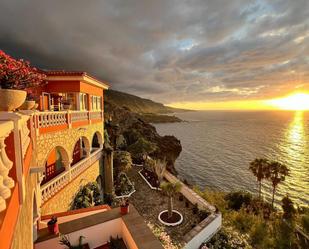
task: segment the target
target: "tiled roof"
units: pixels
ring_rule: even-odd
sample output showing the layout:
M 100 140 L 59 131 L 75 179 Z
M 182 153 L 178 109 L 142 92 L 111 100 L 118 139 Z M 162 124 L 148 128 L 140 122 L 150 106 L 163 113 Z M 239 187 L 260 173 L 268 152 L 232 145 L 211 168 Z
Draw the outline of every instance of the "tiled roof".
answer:
M 73 71 L 57 70 L 43 70 L 43 74 L 44 73 L 49 76 L 80 76 L 85 75 L 88 73 L 81 71 Z
M 87 74 L 87 72 L 81 71 L 74 71 L 56 70 L 42 70 L 40 71 L 48 76 L 87 76 L 100 82 L 108 86 L 110 85 L 105 81 L 98 79 L 95 77 L 91 75 Z

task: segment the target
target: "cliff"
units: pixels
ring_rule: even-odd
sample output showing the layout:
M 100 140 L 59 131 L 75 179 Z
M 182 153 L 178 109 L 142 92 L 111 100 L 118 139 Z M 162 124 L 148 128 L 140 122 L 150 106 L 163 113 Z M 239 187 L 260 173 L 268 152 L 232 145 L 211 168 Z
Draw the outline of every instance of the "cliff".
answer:
M 128 108 L 121 105 L 119 106 L 115 100 L 110 102 L 110 98 L 105 98 L 105 107 L 104 105 L 105 113 L 106 127 L 108 131 L 109 138 L 114 149 L 127 150 L 135 146 L 135 151 L 138 150 L 137 144 L 141 141 L 146 142 L 145 147 L 149 147 L 147 154 L 154 158 L 165 158 L 167 161 L 167 167 L 173 174 L 177 174 L 174 164 L 182 149 L 181 145 L 179 140 L 173 136 L 160 136 L 156 131 L 155 127 L 143 120 L 140 114 L 133 112 Z M 143 148 L 141 148 L 141 153 L 135 152 L 132 156 L 137 163 L 140 160 L 143 153 Z M 111 121 L 108 120 L 112 117 Z
M 121 107 L 125 107 L 132 111 L 133 112 L 141 114 L 149 113 L 156 114 L 166 114 L 171 113 L 188 111 L 189 110 L 180 109 L 176 108 L 168 107 L 160 103 L 155 102 L 151 100 L 142 98 L 137 96 L 126 93 L 113 90 L 109 90 L 104 93 L 106 102 L 107 102 L 116 106 Z

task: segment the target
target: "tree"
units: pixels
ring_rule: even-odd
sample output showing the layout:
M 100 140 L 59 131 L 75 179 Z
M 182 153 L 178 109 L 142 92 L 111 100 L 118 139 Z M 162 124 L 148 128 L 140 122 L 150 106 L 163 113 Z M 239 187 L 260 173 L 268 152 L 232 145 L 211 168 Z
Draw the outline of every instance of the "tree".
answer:
M 154 170 L 156 174 L 158 177 L 159 182 L 161 183 L 162 180 L 165 172 L 166 170 L 166 166 L 167 164 L 166 159 L 160 160 L 162 159 L 158 159 L 157 161 L 156 159 L 154 166 Z
M 283 217 L 286 219 L 291 219 L 295 213 L 296 211 L 293 204 L 292 200 L 288 197 L 288 196 L 287 194 L 284 198 L 283 196 L 282 203 L 282 207 L 284 212 Z
M 128 150 L 131 154 L 134 159 L 140 158 L 144 156 L 145 155 L 149 154 L 156 150 L 156 145 L 153 143 L 147 140 L 146 140 L 142 137 L 140 137 L 136 142 L 128 147 Z
M 160 185 L 161 188 L 163 193 L 168 197 L 168 218 L 170 218 L 172 217 L 173 209 L 173 199 L 174 195 L 180 191 L 182 186 L 180 182 L 173 183 L 167 182 L 165 182 Z
M 261 194 L 262 180 L 267 178 L 268 174 L 268 166 L 269 162 L 267 159 L 263 158 L 258 158 L 251 162 L 249 168 L 253 174 L 256 178 L 259 184 L 259 199 L 261 199 Z
M 115 151 L 113 157 L 113 164 L 115 177 L 116 177 L 122 172 L 126 172 L 131 168 L 132 164 L 132 160 L 131 155 L 129 152 L 125 151 Z
M 274 198 L 276 190 L 277 187 L 279 183 L 283 182 L 285 179 L 285 177 L 289 175 L 289 169 L 284 165 L 276 161 L 273 161 L 269 163 L 268 168 L 268 176 L 267 178 L 271 181 L 273 189 L 272 194 L 272 208 L 274 203 Z

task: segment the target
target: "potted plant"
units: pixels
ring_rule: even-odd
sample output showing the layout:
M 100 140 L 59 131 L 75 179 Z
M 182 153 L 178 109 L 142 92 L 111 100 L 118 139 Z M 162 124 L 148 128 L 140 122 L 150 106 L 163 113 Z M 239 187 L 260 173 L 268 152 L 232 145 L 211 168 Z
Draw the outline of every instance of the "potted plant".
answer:
M 88 243 L 82 243 L 84 238 L 86 237 L 82 236 L 79 236 L 79 244 L 75 246 L 73 246 L 69 240 L 69 237 L 65 235 L 61 235 L 60 238 L 59 244 L 66 246 L 69 249 L 88 249 L 90 248 Z
M 52 220 L 49 220 L 47 224 L 48 226 L 49 233 L 53 234 L 57 234 L 59 233 L 59 229 L 57 221 L 57 217 L 54 216 L 50 219 Z
M 34 101 L 34 96 L 30 93 L 28 93 L 26 99 L 26 100 L 22 105 L 20 108 L 20 109 L 25 110 L 30 110 L 34 108 L 36 104 L 35 99 Z
M 45 75 L 41 73 L 35 68 L 30 66 L 30 63 L 21 59 L 17 60 L 8 55 L 1 50 L 0 51 L 0 111 L 12 111 L 21 106 L 24 102 L 26 98 L 26 89 L 30 89 L 41 84 L 45 78 Z
M 120 205 L 120 210 L 122 215 L 124 215 L 128 213 L 129 211 L 129 202 L 128 198 L 127 200 L 122 199 L 122 201 Z
M 61 103 L 63 104 L 63 109 L 66 110 L 70 110 L 72 107 L 72 102 L 69 100 L 65 100 Z

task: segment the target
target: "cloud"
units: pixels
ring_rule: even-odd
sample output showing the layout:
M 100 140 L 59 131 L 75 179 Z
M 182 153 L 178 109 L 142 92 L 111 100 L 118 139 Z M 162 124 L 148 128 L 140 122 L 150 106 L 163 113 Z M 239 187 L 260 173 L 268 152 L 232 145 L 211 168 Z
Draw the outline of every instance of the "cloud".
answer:
M 29 59 L 36 66 L 49 69 L 84 70 L 110 82 L 114 89 L 137 94 L 165 103 L 187 101 L 207 101 L 269 98 L 285 94 L 290 91 L 309 88 L 309 2 L 305 0 L 215 0 L 196 0 L 192 1 L 180 0 L 158 0 L 154 1 L 132 0 L 125 1 L 115 0 L 104 1 L 100 0 L 85 1 L 81 0 L 52 1 L 40 0 L 2 0 L 0 12 L 0 48 L 13 56 Z

